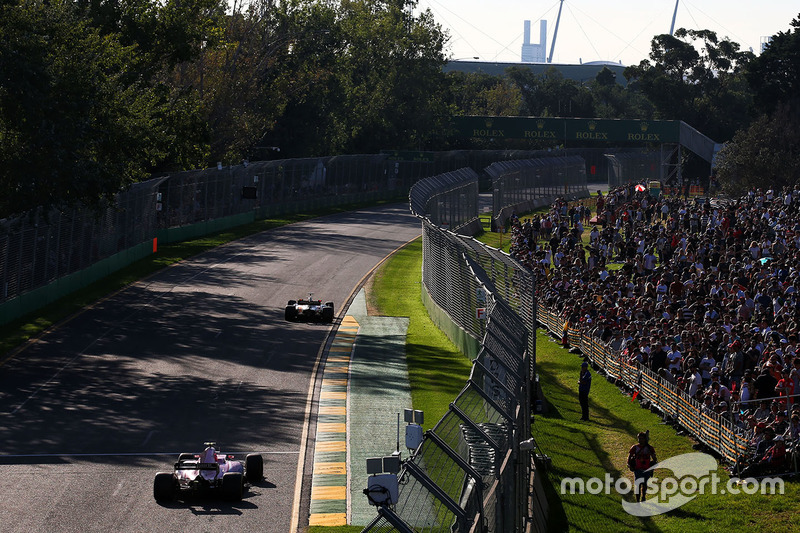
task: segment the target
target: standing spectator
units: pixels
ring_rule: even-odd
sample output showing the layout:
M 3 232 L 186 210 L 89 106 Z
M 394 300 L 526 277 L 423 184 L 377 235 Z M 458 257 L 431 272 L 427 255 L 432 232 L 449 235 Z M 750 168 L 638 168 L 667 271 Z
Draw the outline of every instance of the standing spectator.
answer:
M 701 360 L 699 364 L 704 385 L 708 385 L 711 380 L 711 369 L 716 366 L 716 361 L 712 355 L 710 351 L 707 351 Z
M 646 500 L 647 482 L 654 472 L 649 471 L 650 467 L 657 463 L 657 459 L 655 450 L 649 443 L 649 430 L 646 432 L 641 432 L 637 435 L 638 443 L 632 446 L 629 451 L 628 460 L 628 466 L 634 473 L 634 487 L 636 494 L 636 502 L 642 502 Z
M 581 365 L 581 369 L 578 382 L 578 386 L 579 400 L 582 412 L 581 421 L 589 421 L 589 394 L 592 376 L 588 368 L 588 362 L 584 361 Z
M 790 371 L 788 367 L 781 370 L 781 379 L 778 380 L 775 389 L 776 394 L 781 397 L 780 401 L 782 409 L 787 409 L 791 406 L 787 404 L 787 397 L 793 396 L 794 392 L 794 384 L 790 376 Z
M 688 381 L 689 385 L 688 394 L 693 398 L 695 398 L 698 391 L 701 390 L 703 384 L 703 380 L 697 365 L 693 359 L 689 359 L 689 364 L 690 368 Z
M 644 269 L 648 274 L 652 273 L 656 266 L 657 259 L 653 252 L 652 248 L 648 248 L 643 258 L 643 265 Z
M 668 365 L 668 369 L 671 371 L 676 371 L 680 373 L 682 364 L 682 355 L 678 347 L 677 343 L 673 342 L 670 350 L 667 355 Z
M 754 380 L 755 397 L 761 399 L 773 397 L 775 393 L 775 388 L 777 385 L 777 379 L 771 376 L 768 368 L 764 367 L 762 370 L 760 375 Z

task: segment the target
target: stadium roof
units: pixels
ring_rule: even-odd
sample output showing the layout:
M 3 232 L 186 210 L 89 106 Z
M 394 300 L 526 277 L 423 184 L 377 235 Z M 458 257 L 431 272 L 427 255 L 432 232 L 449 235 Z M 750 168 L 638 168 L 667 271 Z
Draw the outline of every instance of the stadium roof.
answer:
M 533 63 L 490 62 L 478 61 L 459 61 L 448 61 L 443 68 L 444 72 L 458 71 L 469 73 L 482 73 L 495 76 L 505 74 L 506 69 L 513 67 L 529 68 L 536 74 L 543 74 L 548 68 L 556 68 L 565 78 L 584 83 L 591 82 L 603 68 L 607 68 L 616 74 L 616 82 L 624 87 L 628 84 L 622 73 L 627 66 L 621 64 L 603 61 L 596 61 L 579 64 Z

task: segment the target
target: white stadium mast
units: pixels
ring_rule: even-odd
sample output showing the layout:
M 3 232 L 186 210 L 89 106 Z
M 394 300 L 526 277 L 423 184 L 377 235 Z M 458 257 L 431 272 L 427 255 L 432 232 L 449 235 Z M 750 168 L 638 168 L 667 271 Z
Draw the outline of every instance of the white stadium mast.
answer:
M 561 0 L 560 2 L 558 14 L 554 31 L 554 33 L 551 45 L 550 53 L 548 58 L 547 63 L 552 63 L 553 54 L 557 36 L 560 19 L 564 0 Z
M 674 34 L 674 30 L 677 12 L 678 8 L 679 0 L 676 0 L 675 8 L 674 11 L 669 34 L 672 36 Z

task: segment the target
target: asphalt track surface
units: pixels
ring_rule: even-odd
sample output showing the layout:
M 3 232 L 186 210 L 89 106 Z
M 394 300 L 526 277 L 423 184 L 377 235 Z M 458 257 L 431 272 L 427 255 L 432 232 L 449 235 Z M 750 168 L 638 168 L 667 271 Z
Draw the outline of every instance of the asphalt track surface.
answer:
M 307 522 L 310 480 L 306 427 L 314 427 L 316 402 L 309 402 L 318 356 L 331 328 L 325 324 L 284 322 L 285 303 L 313 291 L 315 298 L 335 301 L 337 314 L 364 276 L 385 257 L 420 233 L 420 224 L 404 204 L 368 209 L 298 223 L 239 240 L 173 266 L 98 303 L 53 329 L 0 365 L 0 529 L 5 532 L 96 532 L 243 531 L 288 532 L 293 524 Z M 248 488 L 241 502 L 225 502 L 215 498 L 193 497 L 164 506 L 153 501 L 153 479 L 156 471 L 170 470 L 179 452 L 199 452 L 208 440 L 216 441 L 225 453 L 261 453 L 265 460 L 265 480 Z M 298 484 L 298 466 L 302 460 L 304 469 Z

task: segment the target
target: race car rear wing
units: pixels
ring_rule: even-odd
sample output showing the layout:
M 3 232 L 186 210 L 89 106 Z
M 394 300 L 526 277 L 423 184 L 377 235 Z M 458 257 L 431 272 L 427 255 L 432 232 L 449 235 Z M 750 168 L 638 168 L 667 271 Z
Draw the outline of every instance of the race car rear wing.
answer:
M 219 463 L 192 463 L 180 462 L 175 464 L 175 469 L 178 470 L 219 470 Z

